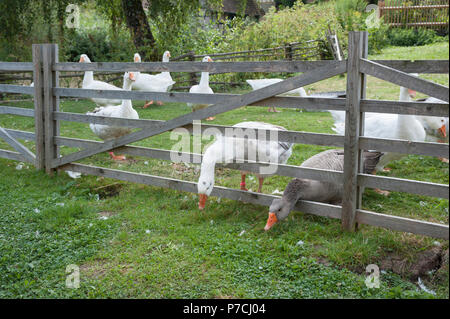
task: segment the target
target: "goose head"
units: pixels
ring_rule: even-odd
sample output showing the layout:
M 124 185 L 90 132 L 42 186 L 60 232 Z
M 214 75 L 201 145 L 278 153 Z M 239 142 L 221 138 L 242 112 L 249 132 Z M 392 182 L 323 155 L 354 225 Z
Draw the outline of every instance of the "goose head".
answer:
M 123 88 L 129 90 L 130 90 L 133 83 L 134 82 L 136 81 L 136 72 L 125 72 L 124 77 L 124 84 Z
M 134 56 L 134 62 L 140 63 L 141 61 L 141 57 L 139 53 L 135 53 Z
M 169 62 L 169 60 L 171 56 L 170 51 L 165 51 L 163 55 L 163 57 L 162 61 L 165 62 Z
M 91 63 L 91 61 L 87 55 L 85 54 L 81 54 L 79 62 L 82 63 Z
M 199 209 L 204 209 L 206 201 L 208 197 L 211 193 L 213 189 L 214 185 L 214 177 L 211 178 L 211 176 L 207 176 L 207 174 L 202 174 L 199 179 L 197 186 L 198 187 L 199 201 Z
M 276 223 L 287 218 L 290 213 L 294 207 L 297 201 L 301 198 L 305 198 L 305 194 L 311 191 L 310 182 L 307 180 L 296 178 L 291 180 L 284 191 L 282 198 L 278 198 L 274 199 L 269 209 L 269 214 L 268 219 L 266 225 L 263 229 L 266 231 L 273 227 Z
M 212 57 L 206 56 L 202 59 L 202 62 L 212 62 L 214 61 L 210 58 Z
M 416 116 L 426 129 L 437 130 L 440 135 L 445 138 L 447 136 L 446 129 L 446 119 L 443 117 L 423 116 Z
M 275 198 L 269 208 L 269 214 L 267 222 L 265 227 L 264 228 L 265 231 L 267 231 L 271 228 L 278 222 L 281 220 L 286 219 L 289 214 L 291 210 L 291 207 L 287 201 L 282 198 Z

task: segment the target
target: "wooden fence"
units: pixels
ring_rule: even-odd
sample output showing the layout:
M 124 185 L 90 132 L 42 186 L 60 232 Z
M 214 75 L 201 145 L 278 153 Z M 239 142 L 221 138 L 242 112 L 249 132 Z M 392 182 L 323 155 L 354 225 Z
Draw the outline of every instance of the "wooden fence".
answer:
M 373 112 L 441 116 L 448 116 L 449 88 L 410 75 L 407 73 L 449 73 L 449 61 L 403 61 L 367 61 L 368 36 L 366 32 L 350 32 L 349 37 L 349 51 L 348 60 L 338 61 L 303 61 L 229 62 L 203 63 L 199 62 L 143 63 L 58 63 L 57 44 L 33 45 L 33 63 L 12 63 L 0 62 L 0 70 L 11 71 L 33 71 L 35 87 L 0 84 L 0 92 L 34 94 L 34 110 L 0 105 L 0 113 L 35 117 L 35 132 L 30 132 L 0 128 L 0 136 L 17 151 L 0 150 L 0 157 L 34 163 L 37 169 L 45 169 L 50 175 L 56 170 L 66 170 L 196 193 L 196 183 L 192 182 L 146 174 L 141 174 L 75 163 L 81 159 L 103 152 L 113 150 L 127 154 L 165 160 L 170 160 L 172 151 L 133 146 L 128 144 L 180 127 L 192 128 L 193 121 L 203 119 L 248 105 L 296 108 L 345 110 L 346 114 L 346 125 L 345 136 L 337 135 L 290 131 L 277 131 L 279 141 L 302 144 L 311 144 L 344 147 L 345 160 L 343 172 L 308 168 L 289 165 L 278 165 L 277 175 L 314 179 L 342 184 L 345 191 L 342 206 L 300 200 L 296 206 L 296 210 L 320 216 L 341 219 L 343 229 L 351 231 L 360 223 L 440 238 L 449 239 L 449 229 L 447 225 L 394 216 L 363 210 L 361 204 L 363 187 L 377 188 L 449 199 L 448 185 L 365 174 L 361 172 L 361 150 L 372 150 L 449 157 L 449 145 L 445 144 L 383 139 L 362 136 L 364 121 L 363 112 Z M 194 94 L 179 92 L 163 93 L 123 91 L 109 91 L 62 88 L 58 84 L 60 72 L 87 71 L 197 72 L 206 71 L 219 73 L 228 72 L 304 72 L 299 75 L 270 86 L 244 94 Z M 206 108 L 165 121 L 101 117 L 59 111 L 59 100 L 60 96 L 85 98 L 94 97 L 200 103 L 213 104 Z M 373 76 L 435 97 L 448 103 L 403 102 L 365 99 L 366 75 Z M 59 134 L 60 121 L 69 121 L 124 126 L 141 129 L 117 139 L 103 142 L 64 137 Z M 296 88 L 329 78 L 347 72 L 347 98 L 321 98 L 283 97 L 278 95 Z M 276 196 L 215 186 L 211 195 L 268 206 Z M 268 163 L 246 161 L 225 165 L 230 168 L 258 172 L 260 166 Z M 63 145 L 83 149 L 61 157 L 58 148 Z M 18 139 L 34 140 L 36 144 L 36 155 L 29 151 Z M 223 132 L 230 126 L 212 125 L 201 125 L 201 131 L 213 127 Z M 189 153 L 190 162 L 198 162 L 202 155 Z
M 379 14 L 389 26 L 393 27 L 424 28 L 431 28 L 446 32 L 448 33 L 449 27 L 449 0 L 411 0 L 407 1 L 401 0 L 386 0 L 384 1 L 378 1 Z
M 277 47 L 243 51 L 205 54 L 197 54 L 193 51 L 171 59 L 172 62 L 181 61 L 200 61 L 204 56 L 209 56 L 215 61 L 237 62 L 240 61 L 271 61 L 275 60 L 280 61 L 312 60 L 310 59 L 322 60 L 328 53 L 328 49 L 323 40 L 310 40 L 302 42 L 291 42 Z M 173 89 L 189 89 L 191 86 L 199 83 L 200 73 L 193 72 L 186 75 L 181 74 L 172 78 L 177 82 Z M 214 81 L 210 81 L 211 85 L 239 86 L 245 84 L 245 82 L 231 81 L 226 82 Z

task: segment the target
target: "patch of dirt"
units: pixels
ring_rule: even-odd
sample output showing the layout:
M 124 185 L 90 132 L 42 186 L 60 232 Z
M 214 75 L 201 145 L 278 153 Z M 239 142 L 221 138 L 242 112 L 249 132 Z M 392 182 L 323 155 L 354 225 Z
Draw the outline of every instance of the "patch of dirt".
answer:
M 102 260 L 94 260 L 81 265 L 80 266 L 80 276 L 85 276 L 89 278 L 96 279 L 100 278 L 104 276 L 109 272 L 110 272 L 113 266 L 106 261 Z M 133 270 L 133 266 L 129 264 L 120 264 L 116 266 L 119 272 L 124 275 L 129 273 Z
M 114 183 L 112 184 L 106 185 L 93 189 L 93 192 L 98 194 L 99 195 L 99 199 L 105 199 L 105 198 L 117 196 L 120 192 L 120 191 L 123 186 L 122 184 L 118 183 Z
M 107 271 L 106 267 L 107 263 L 105 261 L 99 260 L 94 260 L 96 261 L 91 261 L 84 264 L 80 265 L 79 270 L 80 268 L 80 277 L 85 276 L 89 278 L 94 278 L 96 279 L 104 276 Z
M 381 270 L 391 271 L 402 276 L 407 277 L 415 281 L 419 277 L 426 275 L 429 272 L 441 268 L 442 261 L 445 257 L 445 252 L 443 253 L 441 247 L 435 247 L 422 252 L 415 257 L 413 261 L 409 261 L 407 258 L 401 257 L 395 254 L 390 254 L 383 259 L 379 264 Z M 448 265 L 448 248 L 447 250 L 447 263 Z
M 100 212 L 98 213 L 99 217 L 110 217 L 116 214 L 115 212 L 105 211 Z
M 327 259 L 323 257 L 318 257 L 317 260 L 318 263 L 323 265 L 326 266 L 330 266 L 331 264 L 331 262 Z

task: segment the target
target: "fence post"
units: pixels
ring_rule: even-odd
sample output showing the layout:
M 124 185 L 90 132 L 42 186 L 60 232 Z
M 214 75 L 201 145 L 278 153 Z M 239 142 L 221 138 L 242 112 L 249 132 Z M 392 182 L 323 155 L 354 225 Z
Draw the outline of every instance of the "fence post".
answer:
M 290 61 L 293 60 L 292 51 L 292 45 L 291 43 L 287 43 L 286 45 L 285 43 L 285 59 Z
M 365 84 L 365 81 L 360 72 L 360 58 L 362 58 L 366 47 L 363 41 L 367 39 L 367 32 L 350 32 L 348 43 L 347 79 L 345 133 L 344 148 L 344 178 L 342 208 L 342 228 L 348 231 L 355 231 L 355 224 L 356 210 L 360 204 L 360 190 L 357 183 L 357 176 L 360 169 L 360 159 L 361 153 L 359 149 L 359 138 L 362 128 L 361 121 L 363 114 L 360 113 L 360 102 Z
M 191 86 L 198 84 L 197 80 L 197 76 L 195 72 L 192 72 L 188 75 L 190 75 L 190 82 Z M 189 60 L 193 62 L 195 61 L 195 53 L 194 51 L 190 51 L 189 54 Z
M 43 60 L 43 72 L 44 94 L 44 126 L 45 136 L 44 140 L 45 148 L 45 169 L 48 174 L 52 175 L 55 170 L 51 168 L 53 160 L 59 157 L 59 147 L 54 144 L 54 136 L 59 135 L 59 122 L 53 119 L 53 112 L 59 111 L 59 97 L 55 97 L 53 94 L 53 88 L 59 86 L 59 72 L 53 71 L 53 64 L 58 62 L 58 44 L 45 44 L 42 46 Z
M 45 165 L 44 131 L 44 120 L 43 87 L 42 58 L 43 60 L 42 51 L 42 44 L 32 44 L 33 66 L 34 68 L 33 72 L 34 94 L 35 128 L 35 149 L 36 157 L 35 166 L 37 170 L 44 169 Z

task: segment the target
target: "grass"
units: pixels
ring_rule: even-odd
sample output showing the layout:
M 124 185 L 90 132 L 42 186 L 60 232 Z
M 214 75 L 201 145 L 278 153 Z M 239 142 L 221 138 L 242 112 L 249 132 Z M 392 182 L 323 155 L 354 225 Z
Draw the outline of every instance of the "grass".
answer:
M 411 261 L 420 252 L 433 247 L 435 239 L 362 225 L 357 233 L 342 233 L 339 221 L 294 212 L 286 222 L 281 223 L 268 232 L 263 232 L 268 210 L 260 206 L 211 197 L 204 211 L 197 211 L 197 195 L 90 176 L 74 180 L 63 173 L 50 177 L 25 164 L 21 170 L 16 169 L 17 162 L 0 159 L 0 298 L 319 298 L 448 298 L 448 272 L 423 278 L 427 286 L 437 292 L 436 297 L 420 291 L 414 283 L 391 272 L 382 275 L 380 289 L 366 289 L 364 269 L 370 263 L 380 264 L 385 257 L 393 254 Z M 448 224 L 448 201 L 429 197 L 393 192 L 387 198 L 367 189 L 362 200 L 365 209 L 395 215 Z M 327 112 L 298 112 L 285 108 L 279 114 L 268 113 L 265 108 L 245 107 L 218 116 L 213 123 L 227 125 L 243 121 L 263 121 L 285 126 L 291 130 L 332 133 L 332 118 Z M 199 175 L 197 166 L 130 156 L 125 163 L 112 163 L 107 154 L 102 153 L 79 162 L 83 163 L 196 181 Z M 422 156 L 410 156 L 390 164 L 392 171 L 383 175 L 449 184 L 449 166 L 434 158 Z M 409 58 L 416 54 L 418 59 L 448 59 L 448 44 L 438 44 L 417 48 L 388 48 L 381 54 L 370 59 Z M 142 109 L 143 101 L 135 101 L 134 105 L 142 118 L 167 120 L 191 111 L 185 103 L 174 103 Z M 369 76 L 367 97 L 377 99 L 398 99 L 398 87 Z M 98 140 L 86 124 L 63 122 L 60 128 L 63 136 Z M 296 145 L 288 164 L 299 165 L 310 156 L 328 148 L 310 145 Z M 34 131 L 33 119 L 0 115 L 0 127 Z M 345 77 L 335 77 L 306 87 L 308 92 L 345 90 Z M 240 172 L 226 169 L 216 169 L 216 185 L 238 188 Z M 169 149 L 175 142 L 168 132 L 133 144 L 142 146 Z M 79 289 L 65 288 L 66 268 L 69 264 L 80 265 L 81 285 Z M 94 108 L 93 102 L 63 100 L 60 107 L 63 111 L 83 113 Z M 290 178 L 276 176 L 267 179 L 262 190 L 266 193 L 283 190 Z M 448 75 L 420 75 L 426 78 L 448 86 Z M 248 188 L 256 190 L 257 179 L 248 180 Z M 77 150 L 62 146 L 61 153 L 66 154 Z M 15 105 L 32 108 L 32 102 Z M 12 149 L 1 141 L 0 149 Z M 32 150 L 34 144 L 23 141 Z M 449 241 L 440 241 L 445 249 Z

